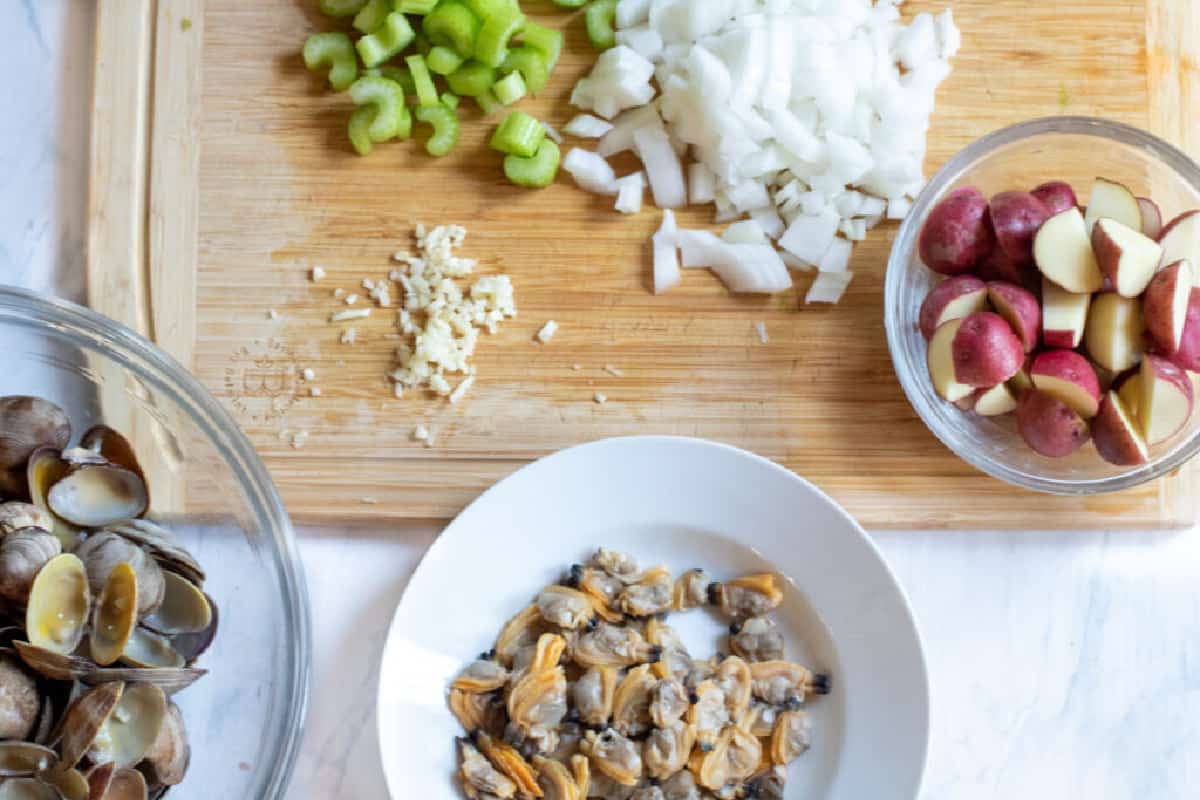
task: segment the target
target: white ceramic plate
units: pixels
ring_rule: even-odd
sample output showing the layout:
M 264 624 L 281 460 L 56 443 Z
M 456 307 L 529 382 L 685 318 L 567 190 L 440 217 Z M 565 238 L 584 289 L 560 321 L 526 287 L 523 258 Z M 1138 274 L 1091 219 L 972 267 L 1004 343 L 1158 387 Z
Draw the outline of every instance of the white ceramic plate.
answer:
M 444 702 L 449 681 L 480 652 L 490 649 L 503 622 L 527 605 L 543 586 L 559 581 L 569 564 L 582 561 L 599 545 L 628 552 L 644 567 L 665 564 L 675 573 L 701 566 L 718 579 L 770 569 L 787 578 L 785 603 L 774 615 L 788 638 L 787 657 L 833 675 L 833 693 L 808 703 L 813 719 L 813 747 L 791 767 L 786 797 L 834 800 L 912 800 L 919 792 L 928 743 L 929 705 L 926 668 L 911 610 L 881 556 L 856 522 L 818 489 L 772 462 L 725 445 L 682 438 L 639 437 L 607 440 L 566 450 L 525 468 L 488 491 L 460 515 L 430 549 L 412 579 L 397 609 L 383 658 L 378 706 L 382 760 L 392 798 L 457 798 L 455 737 L 463 733 Z M 707 657 L 723 648 L 724 625 L 703 609 L 669 617 L 695 657 Z

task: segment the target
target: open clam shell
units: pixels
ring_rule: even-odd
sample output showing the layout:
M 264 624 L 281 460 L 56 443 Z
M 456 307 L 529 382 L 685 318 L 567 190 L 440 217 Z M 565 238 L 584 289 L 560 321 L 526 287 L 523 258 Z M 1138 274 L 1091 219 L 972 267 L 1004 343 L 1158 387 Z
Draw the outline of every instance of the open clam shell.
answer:
M 77 769 L 66 769 L 56 768 L 38 774 L 37 778 L 44 784 L 54 787 L 60 794 L 63 800 L 90 800 L 90 788 L 87 780 Z
M 60 741 L 61 763 L 63 767 L 74 767 L 92 746 L 103 727 L 117 707 L 125 688 L 125 683 L 115 682 L 102 684 L 87 690 L 69 705 L 60 724 Z
M 207 673 L 205 669 L 185 667 L 181 668 L 93 668 L 81 677 L 82 682 L 91 685 L 101 685 L 114 682 L 136 682 L 150 684 L 160 689 L 169 696 L 185 689 Z
M 136 625 L 138 608 L 137 577 L 132 566 L 126 562 L 120 562 L 112 570 L 98 598 L 93 615 L 89 644 L 92 658 L 98 665 L 106 666 L 115 662 L 125 650 Z
M 138 460 L 134 448 L 127 438 L 110 427 L 103 425 L 96 425 L 82 434 L 79 446 L 101 456 L 105 461 L 136 473 L 145 482 L 146 478 Z
M 50 530 L 57 536 L 65 549 L 70 549 L 78 542 L 78 532 L 76 528 L 53 513 L 48 502 L 48 495 L 52 487 L 72 470 L 71 464 L 62 458 L 62 450 L 50 447 L 44 447 L 37 450 L 30 456 L 26 469 L 26 479 L 30 503 L 44 510 L 53 520 Z
M 171 635 L 203 632 L 210 626 L 213 618 L 212 609 L 206 595 L 189 580 L 170 571 L 163 571 L 164 589 L 162 604 L 144 620 L 144 625 L 160 633 Z
M 63 448 L 70 438 L 71 427 L 69 419 L 63 410 L 55 404 L 40 398 L 28 396 L 0 396 L 0 471 L 22 467 L 37 449 L 45 447 Z
M 90 609 L 90 596 L 86 571 L 82 562 L 73 554 L 65 553 L 51 559 L 37 574 L 29 594 L 26 616 L 26 628 L 30 643 L 44 649 L 63 654 L 72 653 L 82 640 Z
M 142 548 L 117 534 L 105 531 L 101 531 L 90 535 L 75 549 L 75 553 L 84 563 L 91 591 L 97 595 L 101 593 L 113 569 L 122 562 L 127 563 L 135 572 L 137 580 L 138 616 L 139 620 L 154 612 L 163 601 L 165 584 L 162 571 L 155 560 Z
M 185 666 L 185 659 L 173 647 L 171 641 L 165 637 L 144 628 L 134 628 L 127 639 L 123 650 L 119 656 L 122 662 L 134 667 L 149 668 L 179 668 Z
M 0 800 L 62 800 L 62 794 L 53 786 L 33 777 L 9 778 L 0 783 Z
M 94 764 L 113 763 L 119 768 L 130 767 L 139 762 L 154 743 L 166 717 L 167 701 L 163 691 L 157 687 L 146 683 L 126 684 L 115 709 L 104 722 L 87 750 L 88 757 Z
M 46 496 L 47 505 L 52 512 L 69 523 L 82 528 L 100 528 L 118 521 L 142 516 L 148 508 L 149 498 L 146 483 L 138 473 L 109 463 L 86 463 L 73 466 L 67 474 L 49 486 Z
M 153 784 L 165 786 L 178 785 L 183 779 L 190 761 L 190 747 L 181 710 L 174 703 L 168 702 L 166 714 L 157 737 L 145 755 L 142 766 Z
M 5 778 L 23 776 L 31 776 L 40 771 L 53 768 L 59 761 L 58 754 L 50 748 L 28 742 L 11 740 L 0 742 L 0 776 Z
M 210 623 L 205 630 L 195 633 L 179 634 L 172 637 L 172 646 L 185 660 L 188 665 L 193 664 L 211 645 L 214 640 L 219 627 L 220 617 L 218 608 L 214 600 L 205 593 L 212 615 Z
M 197 586 L 203 586 L 206 576 L 204 570 L 186 548 L 179 544 L 172 533 L 164 527 L 145 519 L 130 519 L 108 526 L 105 530 L 118 534 L 143 548 L 163 567 L 184 577 Z
M 55 681 L 71 681 L 81 679 L 95 669 L 95 665 L 86 659 L 37 646 L 28 642 L 16 641 L 13 644 L 22 660 L 38 674 Z

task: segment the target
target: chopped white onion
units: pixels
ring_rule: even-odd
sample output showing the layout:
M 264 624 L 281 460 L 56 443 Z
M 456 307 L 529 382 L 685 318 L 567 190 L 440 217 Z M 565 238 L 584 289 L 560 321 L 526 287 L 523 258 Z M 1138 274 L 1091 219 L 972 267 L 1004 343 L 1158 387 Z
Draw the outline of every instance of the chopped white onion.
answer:
M 655 105 L 651 104 L 627 112 L 616 118 L 610 131 L 605 134 L 598 144 L 597 153 L 606 158 L 621 152 L 634 149 L 633 135 L 634 131 L 649 127 L 663 129 L 663 123 Z
M 853 278 L 853 274 L 849 272 L 830 272 L 818 274 L 806 296 L 805 303 L 838 303 L 841 299 Z
M 553 127 L 547 123 L 541 122 L 547 136 L 548 137 L 557 144 L 561 144 L 563 141 L 562 135 Z
M 779 241 L 780 246 L 802 260 L 811 264 L 817 264 L 832 243 L 836 235 L 839 219 L 835 211 L 828 210 L 818 215 L 802 215 L 793 222 Z
M 589 114 L 580 114 L 573 118 L 563 129 L 564 133 L 579 138 L 600 138 L 613 129 L 613 124 Z
M 605 159 L 595 153 L 574 147 L 562 161 L 562 168 L 569 173 L 580 187 L 592 193 L 610 195 L 618 192 L 616 176 L 611 166 Z
M 671 145 L 670 139 L 663 130 L 650 127 L 634 131 L 633 136 L 636 151 L 643 162 L 656 205 L 661 208 L 678 208 L 687 204 L 687 193 L 680 159 Z
M 678 230 L 673 212 L 668 209 L 663 211 L 663 220 L 659 230 L 652 238 L 653 256 L 654 285 L 656 294 L 662 294 L 680 283 L 681 275 L 677 246 L 677 236 Z
M 617 198 L 615 204 L 615 208 L 618 212 L 628 214 L 636 214 L 642 209 L 644 192 L 647 184 L 645 173 L 640 171 L 621 178 L 616 181 L 617 190 Z
M 688 181 L 689 185 L 689 203 L 693 205 L 702 205 L 712 202 L 715 198 L 715 189 L 716 175 L 702 162 L 697 161 L 689 165 Z
M 723 233 L 721 237 L 725 242 L 732 244 L 769 244 L 767 237 L 761 226 L 753 220 L 745 220 L 729 226 Z
M 823 272 L 845 272 L 848 268 L 853 246 L 849 240 L 836 237 L 818 263 L 818 271 Z

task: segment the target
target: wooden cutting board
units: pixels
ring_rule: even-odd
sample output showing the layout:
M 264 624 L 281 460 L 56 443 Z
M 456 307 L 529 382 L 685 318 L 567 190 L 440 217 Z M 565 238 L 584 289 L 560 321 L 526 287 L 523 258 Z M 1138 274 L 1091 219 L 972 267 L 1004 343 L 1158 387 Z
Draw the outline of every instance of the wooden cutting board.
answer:
M 854 252 L 852 291 L 837 307 L 804 306 L 801 291 L 770 298 L 731 297 L 706 273 L 687 274 L 684 286 L 661 298 L 650 294 L 648 238 L 660 219 L 652 208 L 633 218 L 612 213 L 610 200 L 584 194 L 564 179 L 544 192 L 528 192 L 505 184 L 498 157 L 484 146 L 491 126 L 467 110 L 460 147 L 444 161 L 428 158 L 417 143 L 383 145 L 365 160 L 350 152 L 344 132 L 350 105 L 305 71 L 298 53 L 307 34 L 331 27 L 309 0 L 108 0 L 99 6 L 91 187 L 90 294 L 92 306 L 135 327 L 187 364 L 236 417 L 265 458 L 291 512 L 302 520 L 449 518 L 497 479 L 558 448 L 609 436 L 656 433 L 708 437 L 756 451 L 815 481 L 871 528 L 1088 528 L 1181 526 L 1195 522 L 1194 480 L 1185 473 L 1125 494 L 1091 499 L 1057 498 L 1020 491 L 975 472 L 942 447 L 912 412 L 895 379 L 885 343 L 882 302 L 884 264 L 896 226 L 883 227 Z M 942 88 L 929 142 L 929 172 L 978 136 L 1020 120 L 1062 113 L 1099 115 L 1150 129 L 1199 155 L 1200 12 L 1190 0 L 1031 2 L 1027 0 L 957 0 L 952 7 L 965 38 L 952 78 Z M 339 306 L 330 291 L 386 276 L 392 251 L 408 248 L 416 224 L 462 223 L 470 230 L 464 255 L 480 258 L 482 271 L 509 273 L 516 286 L 520 317 L 478 348 L 479 383 L 458 406 L 415 395 L 396 401 L 384 379 L 398 340 L 390 311 L 357 325 L 360 342 L 344 346 L 326 318 Z M 559 126 L 573 115 L 565 97 L 592 60 L 578 16 L 529 1 L 531 15 L 569 32 L 567 52 L 548 92 L 522 107 Z M 547 347 L 536 343 L 533 334 L 550 318 L 562 329 Z M 417 423 L 437 432 L 433 448 L 410 440 Z M 922 0 L 905 4 L 905 15 L 949 4 Z M 710 210 L 685 213 L 683 224 L 707 224 Z M 305 367 L 316 370 L 317 398 L 299 376 Z M 329 272 L 319 285 L 307 279 L 314 264 Z M 289 438 L 302 430 L 310 436 L 301 450 Z M 770 344 L 761 344 L 754 324 L 762 321 Z

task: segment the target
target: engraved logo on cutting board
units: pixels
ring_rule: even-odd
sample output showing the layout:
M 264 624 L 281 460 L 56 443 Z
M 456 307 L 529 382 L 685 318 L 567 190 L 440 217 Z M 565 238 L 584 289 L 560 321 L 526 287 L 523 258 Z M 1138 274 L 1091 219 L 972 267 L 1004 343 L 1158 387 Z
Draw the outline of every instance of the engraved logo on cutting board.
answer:
M 302 381 L 295 354 L 278 338 L 257 341 L 249 347 L 242 346 L 233 351 L 224 373 L 224 385 L 229 402 L 238 413 L 239 418 L 245 422 L 265 423 L 283 418 L 296 402 Z

